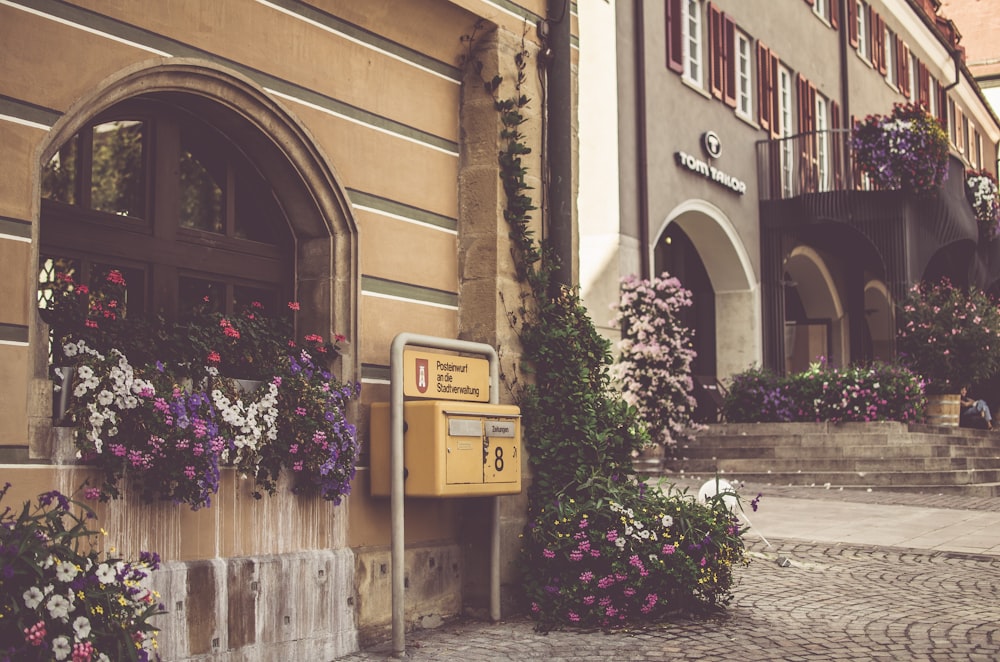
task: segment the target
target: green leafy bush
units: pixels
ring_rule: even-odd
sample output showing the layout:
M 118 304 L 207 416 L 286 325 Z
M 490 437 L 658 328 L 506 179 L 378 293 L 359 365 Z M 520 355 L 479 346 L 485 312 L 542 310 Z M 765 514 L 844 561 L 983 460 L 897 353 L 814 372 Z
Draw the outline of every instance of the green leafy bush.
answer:
M 156 553 L 142 552 L 138 561 L 131 561 L 100 552 L 98 532 L 88 528 L 88 521 L 96 518 L 92 510 L 55 490 L 40 495 L 35 503 L 25 502 L 20 510 L 6 506 L 0 513 L 0 662 L 24 662 L 62 660 L 101 662 L 148 661 L 160 658 L 156 653 L 155 627 L 148 620 L 164 611 L 149 585 L 150 574 L 160 566 Z M 11 486 L 8 482 L 0 491 L 0 504 Z
M 923 419 L 926 403 L 922 383 L 919 377 L 903 365 L 875 362 L 866 366 L 852 366 L 842 369 L 831 368 L 821 361 L 812 365 L 808 370 L 782 378 L 765 369 L 753 367 L 733 377 L 722 407 L 725 419 L 730 422 L 821 422 L 917 421 Z
M 975 288 L 966 289 L 955 286 L 946 278 L 937 283 L 917 283 L 910 289 L 898 310 L 897 350 L 901 361 L 926 379 L 928 393 L 957 393 L 962 385 L 982 382 L 996 375 L 1000 369 L 1000 307 L 989 295 Z
M 525 533 L 526 558 L 525 583 L 530 612 L 544 630 L 567 624 L 585 627 L 615 628 L 638 622 L 658 621 L 679 611 L 700 611 L 713 606 L 729 604 L 734 580 L 733 568 L 748 564 L 739 519 L 725 504 L 726 492 L 703 504 L 687 493 L 668 492 L 632 482 L 601 484 L 581 499 L 563 498 L 548 507 L 541 508 Z

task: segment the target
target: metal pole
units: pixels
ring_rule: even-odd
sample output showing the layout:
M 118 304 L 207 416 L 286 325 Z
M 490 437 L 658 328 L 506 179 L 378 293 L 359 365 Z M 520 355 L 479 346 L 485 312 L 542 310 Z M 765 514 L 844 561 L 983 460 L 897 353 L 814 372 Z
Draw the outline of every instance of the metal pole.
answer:
M 403 349 L 409 345 L 482 355 L 489 359 L 490 383 L 489 403 L 497 404 L 499 396 L 499 362 L 496 350 L 487 344 L 403 332 L 394 337 L 390 352 L 390 439 L 391 447 L 390 466 L 392 618 L 392 657 L 399 658 L 405 655 L 405 570 L 404 519 L 404 384 Z M 495 621 L 500 620 L 499 575 L 499 497 L 495 497 L 491 547 L 491 618 Z

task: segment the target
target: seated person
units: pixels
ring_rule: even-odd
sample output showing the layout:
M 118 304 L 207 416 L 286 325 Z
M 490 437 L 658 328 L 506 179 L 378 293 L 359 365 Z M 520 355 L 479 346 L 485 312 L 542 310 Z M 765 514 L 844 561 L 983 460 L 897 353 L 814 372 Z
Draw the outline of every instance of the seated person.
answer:
M 991 410 L 984 400 L 971 398 L 967 394 L 968 388 L 964 385 L 960 391 L 960 404 L 963 416 L 971 416 L 978 417 L 985 421 L 987 429 L 993 430 Z

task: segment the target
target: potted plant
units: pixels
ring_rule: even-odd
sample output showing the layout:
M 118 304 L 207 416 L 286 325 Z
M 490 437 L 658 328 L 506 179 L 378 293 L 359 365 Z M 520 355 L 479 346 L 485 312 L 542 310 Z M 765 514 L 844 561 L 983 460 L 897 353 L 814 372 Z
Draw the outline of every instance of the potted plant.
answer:
M 966 175 L 965 188 L 968 199 L 974 211 L 981 237 L 988 241 L 996 236 L 1000 219 L 1000 198 L 998 198 L 997 180 L 993 174 L 984 170 L 969 170 Z
M 975 288 L 964 289 L 956 287 L 946 278 L 937 283 L 916 283 L 898 307 L 897 351 L 902 362 L 925 379 L 929 411 L 936 405 L 934 396 L 948 395 L 947 401 L 957 403 L 957 395 L 962 385 L 981 382 L 1000 372 L 1000 310 L 992 298 Z
M 851 145 L 858 168 L 870 177 L 877 188 L 884 190 L 902 190 L 918 194 L 926 194 L 938 189 L 947 178 L 948 138 L 939 121 L 928 113 L 922 105 L 910 104 L 895 104 L 890 116 L 870 115 L 855 125 L 852 132 Z

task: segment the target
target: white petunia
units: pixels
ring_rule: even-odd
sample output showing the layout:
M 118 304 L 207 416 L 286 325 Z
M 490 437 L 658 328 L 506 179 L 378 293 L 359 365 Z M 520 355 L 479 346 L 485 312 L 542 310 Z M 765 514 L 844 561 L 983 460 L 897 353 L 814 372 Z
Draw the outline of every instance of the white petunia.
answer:
M 64 622 L 68 621 L 69 610 L 71 605 L 67 598 L 61 595 L 57 594 L 48 599 L 47 608 L 52 618 L 59 619 Z
M 56 565 L 56 576 L 58 580 L 67 583 L 72 581 L 78 575 L 78 570 L 75 564 L 61 561 Z
M 105 406 L 110 405 L 114 400 L 114 394 L 109 391 L 105 389 L 101 391 L 98 395 L 97 399 L 100 405 Z
M 73 625 L 74 630 L 77 641 L 83 641 L 88 638 L 91 632 L 91 622 L 84 616 L 80 616 L 74 620 Z
M 99 582 L 106 585 L 114 583 L 116 579 L 116 573 L 107 563 L 103 563 L 98 566 L 96 573 L 96 576 Z
M 64 636 L 59 636 L 52 640 L 52 651 L 56 660 L 64 660 L 71 654 L 71 647 L 68 638 Z
M 94 371 L 89 365 L 83 365 L 78 368 L 78 374 L 81 379 L 86 380 L 90 379 L 94 375 Z
M 38 587 L 33 586 L 23 593 L 23 597 L 25 605 L 28 609 L 33 610 L 39 606 L 44 598 L 44 595 Z
M 673 520 L 672 516 L 668 515 L 664 515 L 661 520 L 661 523 L 664 528 L 670 528 L 673 524 Z

